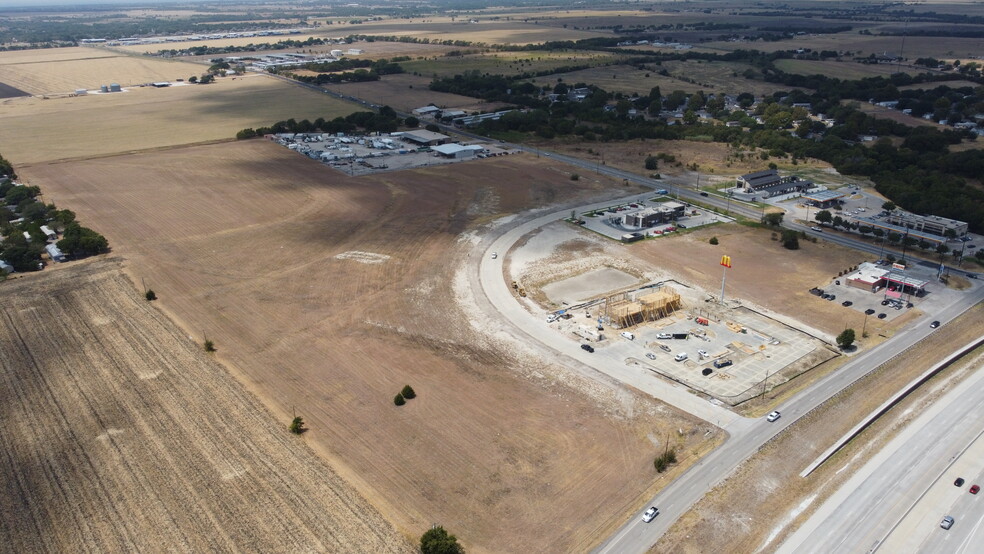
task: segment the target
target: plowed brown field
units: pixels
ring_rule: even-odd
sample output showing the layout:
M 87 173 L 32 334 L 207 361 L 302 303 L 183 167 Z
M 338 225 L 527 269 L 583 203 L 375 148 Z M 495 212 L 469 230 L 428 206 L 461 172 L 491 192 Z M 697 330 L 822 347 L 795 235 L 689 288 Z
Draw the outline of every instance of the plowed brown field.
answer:
M 0 477 L 0 549 L 7 552 L 235 552 L 413 552 L 411 544 L 347 484 L 238 383 L 155 308 L 139 297 L 117 262 L 100 260 L 0 284 Z
M 473 330 L 453 286 L 455 264 L 467 250 L 460 242 L 477 224 L 503 214 L 625 187 L 590 174 L 571 182 L 572 168 L 550 160 L 521 155 L 352 178 L 262 139 L 30 167 L 17 170 L 105 234 L 136 280 L 145 278 L 161 299 L 158 303 L 200 341 L 203 330 L 217 344 L 219 357 L 286 422 L 294 408 L 311 425 L 305 439 L 406 533 L 415 536 L 436 522 L 456 533 L 471 551 L 518 552 L 585 551 L 613 529 L 660 484 L 651 460 L 668 436 L 686 459 L 718 437 L 695 421 L 637 394 L 579 380 L 548 360 L 518 353 Z M 419 396 L 398 409 L 393 396 L 409 383 Z

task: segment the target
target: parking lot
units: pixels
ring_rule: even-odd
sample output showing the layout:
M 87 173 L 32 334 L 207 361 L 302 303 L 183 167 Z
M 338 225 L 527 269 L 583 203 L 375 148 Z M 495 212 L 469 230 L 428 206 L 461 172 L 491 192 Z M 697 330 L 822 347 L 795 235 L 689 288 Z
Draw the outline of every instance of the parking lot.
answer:
M 585 222 L 584 227 L 615 240 L 619 240 L 627 233 L 639 233 L 648 237 L 671 236 L 680 230 L 690 229 L 718 222 L 733 221 L 728 217 L 706 209 L 694 206 L 686 202 L 679 202 L 686 206 L 685 215 L 676 220 L 644 228 L 635 227 L 613 222 L 612 219 L 620 219 L 626 213 L 646 208 L 658 207 L 661 202 L 677 202 L 673 198 L 666 196 L 657 196 L 647 195 L 625 203 L 613 205 L 604 210 L 596 212 L 584 212 L 579 215 L 580 219 Z

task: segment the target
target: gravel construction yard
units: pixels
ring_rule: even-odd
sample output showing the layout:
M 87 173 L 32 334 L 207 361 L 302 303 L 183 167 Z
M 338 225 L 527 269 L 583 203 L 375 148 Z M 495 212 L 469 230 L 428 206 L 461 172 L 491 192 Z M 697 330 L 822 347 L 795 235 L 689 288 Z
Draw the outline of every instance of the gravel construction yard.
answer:
M 574 167 L 521 155 L 352 178 L 268 141 L 254 140 L 19 168 L 19 173 L 105 234 L 136 284 L 144 280 L 160 296 L 157 304 L 200 344 L 203 330 L 219 349 L 215 356 L 285 424 L 295 409 L 310 426 L 303 438 L 407 536 L 416 537 L 435 522 L 454 532 L 471 552 L 586 551 L 615 529 L 668 479 L 655 473 L 652 459 L 669 437 L 688 461 L 720 436 L 710 427 L 633 391 L 576 376 L 562 365 L 498 336 L 502 324 L 483 313 L 472 313 L 475 302 L 458 292 L 456 269 L 482 224 L 524 209 L 625 190 L 622 184 L 587 176 L 570 181 Z M 400 408 L 393 405 L 394 395 L 410 383 L 418 396 Z
M 0 491 L 0 543 L 5 552 L 407 552 L 415 551 L 410 542 L 295 435 L 289 434 L 285 418 L 275 418 L 250 393 L 158 310 L 140 296 L 115 260 L 95 259 L 0 283 L 0 428 Z

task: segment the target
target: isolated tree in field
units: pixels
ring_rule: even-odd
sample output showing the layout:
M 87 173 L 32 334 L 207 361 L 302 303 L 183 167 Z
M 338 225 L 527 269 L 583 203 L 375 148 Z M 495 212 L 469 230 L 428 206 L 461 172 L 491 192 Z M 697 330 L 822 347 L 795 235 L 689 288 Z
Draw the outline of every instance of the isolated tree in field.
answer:
M 299 435 L 306 431 L 303 420 L 300 416 L 295 416 L 289 426 L 289 431 L 294 434 L 298 434 Z
M 203 344 L 205 352 L 215 352 L 216 350 L 215 346 L 213 341 L 209 339 L 206 339 Z
M 716 236 L 709 238 L 709 244 L 713 245 L 717 245 L 719 244 L 719 240 L 718 239 Z
M 843 331 L 836 337 L 836 341 L 838 345 L 841 349 L 846 349 L 852 346 L 856 338 L 854 329 L 848 328 Z
M 407 402 L 402 394 L 397 394 L 394 399 L 394 404 L 397 406 L 402 406 Z
M 411 399 L 415 398 L 416 394 L 414 390 L 410 385 L 407 385 L 402 388 L 401 395 L 406 399 Z
M 817 222 L 830 224 L 833 219 L 831 212 L 827 210 L 819 210 L 815 215 L 815 219 Z
M 153 301 L 157 299 L 156 293 L 151 289 L 148 289 L 145 294 L 145 297 L 147 301 Z
M 457 537 L 448 533 L 442 526 L 435 526 L 424 533 L 421 538 L 421 550 L 422 554 L 462 554 L 465 552 L 462 546 L 457 542 Z
M 650 170 L 654 170 L 658 169 L 658 157 L 650 155 L 645 160 L 645 169 Z

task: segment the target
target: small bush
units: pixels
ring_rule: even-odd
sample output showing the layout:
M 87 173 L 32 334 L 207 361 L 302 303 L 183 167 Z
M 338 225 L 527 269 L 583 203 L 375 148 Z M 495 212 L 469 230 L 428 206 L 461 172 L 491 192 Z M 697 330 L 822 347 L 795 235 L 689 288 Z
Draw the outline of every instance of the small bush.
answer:
M 147 301 L 153 301 L 157 299 L 156 293 L 151 289 L 148 289 L 145 294 L 145 297 Z
M 578 181 L 580 177 L 579 178 L 579 174 L 575 173 L 570 176 L 570 180 L 574 181 Z
M 412 387 L 409 385 L 407 385 L 402 388 L 401 395 L 406 399 L 410 399 L 415 398 L 416 394 Z
M 659 456 L 654 460 L 654 465 L 658 473 L 662 473 L 667 469 L 667 465 L 666 461 L 663 456 Z
M 397 406 L 403 406 L 406 402 L 402 394 L 397 394 L 394 399 L 394 404 Z
M 294 417 L 289 427 L 291 433 L 300 435 L 305 431 L 303 419 L 299 416 Z
M 718 245 L 719 243 L 717 237 L 713 237 L 709 239 L 709 244 L 714 245 Z
M 206 352 L 215 352 L 216 350 L 214 343 L 212 340 L 205 340 L 204 343 L 204 348 Z

